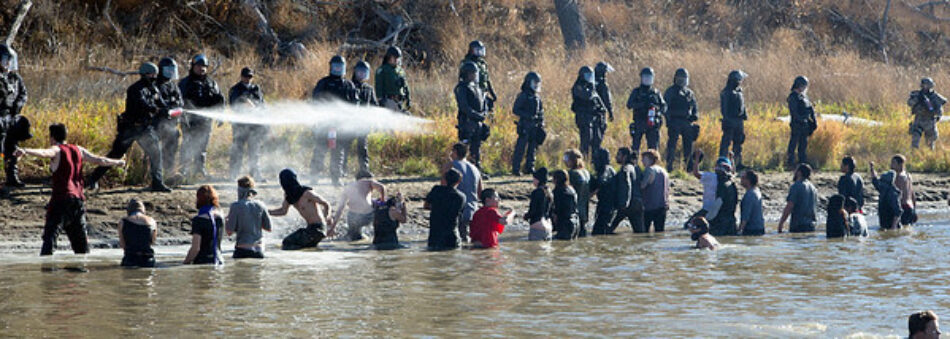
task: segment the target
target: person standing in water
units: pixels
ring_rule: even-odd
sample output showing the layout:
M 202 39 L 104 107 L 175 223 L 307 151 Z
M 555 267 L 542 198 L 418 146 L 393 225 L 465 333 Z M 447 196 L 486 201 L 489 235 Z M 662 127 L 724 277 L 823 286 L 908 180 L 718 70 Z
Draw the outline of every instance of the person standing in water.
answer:
M 831 196 L 828 200 L 826 224 L 826 238 L 840 238 L 850 234 L 851 232 L 848 223 L 848 213 L 845 209 L 845 197 L 839 194 Z
M 864 193 L 863 180 L 860 174 L 855 173 L 856 165 L 854 158 L 851 156 L 845 156 L 841 162 L 841 171 L 843 174 L 839 179 L 837 185 L 837 192 L 847 198 L 852 198 L 856 200 L 859 209 L 862 209 L 864 204 Z
M 344 239 L 350 241 L 358 241 L 364 238 L 362 230 L 364 226 L 369 226 L 373 223 L 376 213 L 373 204 L 371 195 L 374 191 L 378 191 L 380 195 L 379 201 L 386 202 L 386 191 L 384 186 L 380 183 L 372 178 L 372 175 L 366 171 L 360 171 L 357 175 L 357 180 L 347 185 L 341 193 L 340 199 L 330 229 L 336 229 L 336 223 L 340 221 L 344 211 L 348 206 L 347 221 L 347 229 Z
M 640 169 L 637 165 L 638 152 L 622 146 L 618 151 L 616 158 L 616 162 L 621 166 L 619 171 L 614 177 L 613 190 L 616 194 L 614 202 L 615 202 L 616 215 L 607 230 L 605 234 L 614 234 L 616 229 L 624 219 L 627 219 L 634 233 L 643 233 L 645 228 L 643 217 L 643 204 L 642 193 L 640 187 L 640 181 L 642 177 L 642 173 Z
M 472 241 L 475 246 L 481 248 L 491 248 L 498 247 L 498 236 L 503 233 L 506 226 L 512 223 L 515 215 L 512 210 L 508 210 L 504 213 L 499 213 L 500 197 L 494 189 L 486 189 L 481 192 L 482 206 L 474 215 L 472 222 Z
M 878 202 L 878 208 L 879 224 L 882 229 L 899 229 L 901 226 L 900 221 L 902 214 L 901 197 L 902 193 L 895 185 L 896 172 L 892 170 L 882 174 L 878 177 L 874 165 L 874 161 L 869 163 L 872 184 L 879 193 Z
M 192 245 L 183 263 L 186 264 L 213 264 L 218 265 L 223 263 L 220 246 L 221 241 L 225 234 L 223 227 L 225 223 L 220 211 L 219 200 L 216 190 L 211 185 L 202 185 L 198 190 L 196 194 L 196 207 L 198 210 L 198 215 L 192 218 Z
M 648 233 L 652 224 L 654 232 L 664 232 L 666 219 L 669 208 L 670 194 L 670 182 L 669 175 L 665 169 L 659 164 L 660 154 L 652 148 L 641 154 L 641 160 L 644 166 L 643 177 L 640 183 L 640 187 L 644 196 L 644 231 Z
M 145 214 L 145 207 L 143 203 L 135 199 L 131 199 L 127 206 L 127 216 L 119 221 L 117 231 L 119 238 L 119 247 L 123 249 L 124 255 L 121 262 L 121 266 L 126 267 L 155 267 L 154 252 L 152 248 L 157 238 L 157 224 L 154 219 Z
M 450 168 L 443 173 L 441 185 L 434 186 L 425 198 L 424 209 L 429 210 L 429 232 L 427 242 L 427 249 L 435 251 L 457 249 L 460 245 L 459 232 L 459 224 L 467 197 L 461 192 L 457 188 L 462 178 L 461 172 L 454 168 Z
M 794 182 L 789 189 L 789 193 L 786 199 L 787 204 L 784 210 L 778 226 L 778 233 L 782 233 L 784 224 L 791 217 L 789 228 L 789 232 L 793 233 L 814 232 L 817 224 L 817 209 L 818 197 L 817 190 L 809 180 L 812 170 L 810 165 L 806 164 L 799 164 L 794 176 Z
M 855 199 L 848 197 L 845 203 L 845 209 L 848 213 L 848 223 L 851 234 L 851 236 L 868 237 L 868 228 L 866 218 L 859 208 L 856 200 Z
M 399 243 L 397 231 L 400 224 L 407 222 L 408 214 L 404 198 L 398 191 L 395 196 L 386 201 L 379 201 L 375 207 L 375 216 L 373 224 L 374 232 L 373 247 L 378 250 L 392 250 L 404 247 Z
M 457 188 L 465 195 L 464 208 L 458 224 L 460 240 L 462 242 L 468 242 L 469 234 L 468 227 L 474 213 L 478 207 L 478 197 L 482 189 L 482 180 L 481 173 L 476 165 L 469 162 L 466 158 L 468 151 L 468 146 L 463 143 L 457 143 L 453 146 L 450 156 L 450 161 L 443 166 L 441 172 L 446 173 L 451 169 L 457 170 L 461 175 L 461 180 Z
M 18 148 L 13 152 L 13 156 L 20 157 L 27 155 L 43 158 L 52 159 L 49 166 L 53 173 L 51 178 L 52 192 L 47 208 L 46 220 L 42 236 L 43 243 L 40 255 L 52 255 L 56 245 L 56 240 L 61 226 L 67 235 L 75 254 L 84 254 L 90 252 L 86 232 L 86 219 L 85 198 L 83 190 L 84 184 L 82 173 L 83 166 L 85 162 L 107 167 L 124 166 L 126 161 L 118 159 L 111 159 L 93 154 L 80 146 L 66 143 L 68 132 L 66 126 L 60 123 L 54 123 L 49 126 L 50 142 L 52 146 L 46 149 L 24 149 Z
M 896 154 L 891 160 L 890 167 L 896 174 L 894 181 L 894 186 L 901 192 L 900 201 L 902 212 L 900 216 L 900 222 L 902 226 L 908 226 L 917 222 L 916 206 L 916 198 L 913 187 L 913 181 L 910 174 L 906 170 L 906 157 L 900 154 Z
M 573 240 L 577 238 L 578 232 L 577 199 L 576 191 L 571 186 L 567 172 L 563 170 L 559 170 L 554 172 L 552 176 L 554 181 L 555 187 L 552 193 L 554 206 L 553 213 L 554 239 L 561 240 Z
M 613 186 L 613 181 L 616 174 L 615 170 L 610 165 L 610 154 L 608 150 L 602 148 L 595 151 L 593 157 L 592 162 L 594 167 L 595 175 L 591 182 L 591 194 L 597 196 L 597 203 L 595 217 L 595 221 L 592 230 L 592 235 L 606 235 L 615 214 L 615 205 L 616 193 Z
M 578 237 L 586 237 L 588 233 L 587 228 L 589 217 L 590 193 L 590 173 L 584 168 L 583 155 L 578 149 L 571 149 L 564 153 L 564 162 L 568 170 L 570 184 L 575 190 L 577 194 L 577 211 L 579 220 L 578 229 Z
M 238 201 L 231 204 L 227 217 L 225 227 L 228 235 L 237 234 L 233 256 L 235 259 L 246 258 L 254 258 L 263 259 L 265 246 L 262 240 L 262 231 L 272 232 L 272 228 L 270 218 L 266 206 L 262 203 L 253 199 L 258 194 L 254 189 L 255 184 L 253 179 L 247 175 L 237 180 L 238 188 Z
M 740 223 L 739 228 L 739 234 L 746 236 L 763 235 L 765 232 L 764 218 L 763 213 L 762 195 L 758 186 L 759 178 L 757 173 L 752 170 L 748 170 L 743 173 L 740 183 L 746 191 L 741 201 Z
M 551 239 L 552 226 L 550 220 L 551 209 L 553 201 L 553 194 L 547 185 L 548 181 L 548 170 L 543 167 L 536 170 L 533 174 L 533 182 L 535 187 L 530 196 L 529 208 L 523 218 L 529 223 L 529 241 L 546 241 Z
M 313 192 L 311 188 L 300 184 L 294 171 L 290 169 L 283 169 L 279 175 L 280 183 L 285 195 L 281 208 L 269 210 L 270 216 L 285 216 L 292 205 L 305 221 L 307 226 L 296 231 L 283 239 L 282 250 L 297 250 L 309 247 L 316 247 L 325 237 L 334 235 L 334 228 L 326 229 L 327 225 L 331 225 L 327 219 L 331 214 L 331 206 L 324 198 Z

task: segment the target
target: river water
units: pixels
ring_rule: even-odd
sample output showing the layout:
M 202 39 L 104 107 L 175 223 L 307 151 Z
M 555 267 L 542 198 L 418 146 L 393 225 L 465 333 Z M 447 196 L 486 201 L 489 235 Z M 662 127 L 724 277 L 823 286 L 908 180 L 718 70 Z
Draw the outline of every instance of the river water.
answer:
M 273 248 L 264 261 L 230 260 L 221 268 L 176 265 L 188 248 L 158 247 L 158 259 L 167 266 L 159 269 L 119 269 L 120 250 L 97 250 L 85 257 L 62 253 L 50 258 L 37 258 L 33 252 L 0 254 L 0 336 L 89 337 L 328 337 L 504 336 L 509 337 L 894 337 L 906 334 L 906 315 L 919 309 L 950 310 L 950 275 L 946 270 L 950 231 L 947 221 L 925 220 L 912 230 L 884 233 L 874 231 L 868 239 L 827 240 L 823 234 L 720 238 L 725 248 L 718 251 L 691 250 L 684 230 L 644 236 L 628 234 L 551 243 L 525 242 L 523 230 L 503 236 L 501 249 L 425 252 L 421 241 L 409 242 L 410 249 L 386 252 L 366 251 L 366 246 L 330 242 L 318 251 L 283 252 Z

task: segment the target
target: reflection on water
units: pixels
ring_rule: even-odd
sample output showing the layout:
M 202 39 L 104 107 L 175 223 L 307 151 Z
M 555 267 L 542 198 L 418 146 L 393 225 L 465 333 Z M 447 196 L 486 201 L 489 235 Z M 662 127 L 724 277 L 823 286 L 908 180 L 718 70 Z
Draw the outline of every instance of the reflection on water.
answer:
M 178 266 L 186 247 L 159 248 L 158 257 L 164 268 L 131 270 L 118 268 L 119 250 L 99 250 L 86 257 L 59 255 L 49 259 L 11 253 L 0 257 L 0 333 L 4 336 L 221 336 L 439 336 L 519 336 L 776 337 L 871 337 L 905 335 L 907 314 L 920 309 L 950 310 L 950 275 L 945 271 L 950 232 L 944 222 L 894 234 L 875 233 L 870 239 L 827 240 L 821 235 L 771 235 L 759 238 L 722 238 L 725 248 L 717 252 L 689 250 L 685 232 L 643 236 L 626 235 L 550 243 L 518 241 L 519 235 L 503 237 L 501 250 L 426 252 L 415 242 L 409 250 L 382 252 L 363 250 L 363 245 L 330 244 L 331 249 L 297 252 L 270 251 L 265 261 L 231 261 L 221 268 Z

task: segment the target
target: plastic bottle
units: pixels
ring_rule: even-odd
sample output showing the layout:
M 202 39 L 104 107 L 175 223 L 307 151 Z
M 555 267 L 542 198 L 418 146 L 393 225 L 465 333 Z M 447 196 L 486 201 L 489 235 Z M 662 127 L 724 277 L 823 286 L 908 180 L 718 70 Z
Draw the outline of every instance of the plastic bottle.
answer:
M 327 136 L 328 136 L 328 145 L 327 145 L 329 149 L 335 149 L 337 145 L 336 141 L 337 137 L 337 133 L 336 129 L 330 129 Z

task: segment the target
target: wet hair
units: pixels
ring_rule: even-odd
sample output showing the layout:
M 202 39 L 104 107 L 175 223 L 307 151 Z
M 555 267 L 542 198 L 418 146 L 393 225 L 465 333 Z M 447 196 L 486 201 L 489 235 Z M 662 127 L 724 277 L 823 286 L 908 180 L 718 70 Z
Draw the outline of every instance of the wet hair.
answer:
M 49 131 L 50 135 L 56 142 L 61 143 L 65 142 L 68 133 L 67 128 L 64 124 L 60 123 L 54 123 L 49 126 Z
M 640 154 L 640 150 L 630 149 L 630 155 L 627 159 L 627 163 L 630 164 L 635 164 L 638 160 Z
M 903 167 L 906 162 L 906 158 L 905 156 L 900 154 L 897 154 L 892 157 L 892 161 L 896 162 L 899 165 Z
M 848 173 L 852 173 L 856 170 L 856 165 L 855 161 L 853 157 L 849 155 L 850 156 L 846 156 L 842 159 L 841 163 L 849 168 Z
M 368 171 L 364 169 L 357 171 L 356 178 L 357 180 L 374 178 L 373 177 L 373 174 Z
M 569 161 L 573 162 L 573 166 L 569 169 L 584 169 L 584 157 L 582 153 L 577 149 L 574 148 L 567 150 L 564 154 Z
M 196 208 L 200 210 L 201 209 L 208 206 L 219 207 L 219 199 L 218 195 L 216 191 L 212 186 L 208 185 L 203 185 L 198 188 L 196 195 Z
M 563 170 L 558 170 L 554 172 L 553 172 L 552 176 L 556 187 L 560 187 L 569 186 L 570 184 L 568 177 L 567 172 Z
M 849 197 L 844 201 L 844 206 L 846 210 L 852 210 L 857 211 L 858 209 L 858 202 L 853 197 Z
M 498 199 L 498 194 L 494 189 L 488 188 L 483 190 L 479 193 L 479 197 L 483 204 L 488 200 L 486 199 Z
M 802 177 L 802 179 L 809 179 L 812 172 L 812 169 L 810 165 L 806 163 L 801 163 L 803 164 L 799 164 L 796 171 L 800 173 Z
M 461 174 L 457 169 L 453 168 L 449 169 L 443 176 L 444 181 L 445 179 L 446 185 L 451 187 L 454 186 L 460 182 L 461 178 Z
M 648 157 L 652 159 L 653 164 L 658 164 L 660 159 L 660 156 L 658 152 L 654 149 L 649 149 L 641 153 L 641 157 Z
M 467 157 L 468 151 L 469 149 L 467 145 L 463 143 L 455 143 L 452 148 L 454 153 L 461 159 L 463 159 Z
M 758 186 L 759 180 L 758 172 L 757 174 L 754 170 L 748 170 L 744 172 L 743 177 L 747 179 L 751 185 L 753 187 L 754 187 Z
M 130 201 L 128 202 L 126 210 L 127 214 L 131 216 L 133 214 L 137 212 L 143 213 L 145 212 L 145 208 L 144 204 L 140 201 L 136 199 L 130 199 Z
M 709 224 L 705 217 L 701 216 L 696 216 L 690 220 L 691 229 L 693 226 L 699 230 L 699 231 L 695 233 L 691 232 L 690 236 L 692 240 L 697 241 L 703 235 L 709 233 Z
M 244 176 L 240 178 L 239 178 L 237 182 L 238 186 L 244 188 L 253 188 L 255 187 L 255 183 L 253 179 L 249 176 Z
M 908 324 L 909 336 L 913 337 L 912 336 L 918 333 L 925 331 L 926 327 L 929 322 L 938 320 L 938 316 L 931 310 L 923 311 L 912 313 L 908 320 Z
M 844 208 L 845 200 L 845 196 L 838 194 L 836 194 L 828 198 L 828 203 L 827 210 L 829 217 L 835 213 L 839 213 Z

